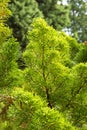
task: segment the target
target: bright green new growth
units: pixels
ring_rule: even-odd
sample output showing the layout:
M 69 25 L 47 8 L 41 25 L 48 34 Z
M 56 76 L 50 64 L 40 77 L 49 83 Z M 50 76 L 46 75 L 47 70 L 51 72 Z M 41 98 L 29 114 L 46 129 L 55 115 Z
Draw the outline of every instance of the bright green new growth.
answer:
M 78 103 L 81 104 L 85 100 L 83 99 L 82 98 L 82 102 L 77 97 L 82 95 L 81 91 L 83 91 L 83 96 L 85 93 L 84 89 L 86 86 L 85 82 L 87 78 L 86 69 L 85 67 L 84 75 L 81 79 L 80 72 L 83 69 L 78 69 L 80 65 L 75 66 L 75 62 L 72 66 L 71 69 L 65 66 L 70 62 L 70 58 L 74 63 L 74 58 L 79 50 L 80 49 L 77 43 L 74 39 L 64 35 L 64 33 L 58 32 L 51 27 L 47 25 L 47 23 L 42 19 L 37 19 L 33 22 L 32 27 L 32 29 L 29 33 L 29 40 L 30 42 L 27 47 L 23 55 L 26 65 L 26 69 L 24 70 L 25 82 L 26 86 L 25 88 L 34 93 L 39 95 L 48 102 L 47 103 L 50 108 L 55 108 L 60 110 L 66 114 L 69 113 L 68 117 L 70 116 L 69 120 L 73 121 L 74 124 L 78 126 L 78 125 L 82 125 L 86 123 L 86 118 L 84 114 L 78 119 L 79 111 L 80 110 L 84 109 L 86 112 L 86 106 L 85 102 L 83 105 L 78 105 Z M 85 64 L 84 65 L 83 63 L 81 68 L 84 68 Z M 74 50 L 74 54 L 72 53 L 74 48 L 76 48 L 76 50 Z M 79 109 L 76 107 L 74 106 L 79 106 Z M 85 121 L 82 123 L 83 119 Z M 82 115 L 82 112 L 79 114 Z M 74 45 L 72 45 L 73 43 L 74 41 Z
M 87 115 L 86 117 L 87 113 L 87 100 L 86 102 L 87 98 L 87 63 L 83 64 L 85 63 L 82 63 L 78 64 L 72 68 L 72 72 L 74 77 L 74 83 L 72 87 L 72 95 L 71 100 L 72 110 L 71 108 L 72 118 L 73 118 L 76 125 L 79 126 L 79 124 L 81 125 L 86 124 L 87 120 Z
M 11 13 L 9 9 L 7 8 L 9 0 L 0 0 L 0 23 L 4 21 L 10 14 L 11 16 Z
M 18 59 L 19 51 L 18 52 L 19 48 L 19 45 L 14 38 L 10 38 L 12 37 L 11 35 L 11 31 L 8 27 L 4 25 L 4 19 L 6 19 L 8 15 L 9 16 L 11 14 L 7 7 L 7 2 L 9 1 L 7 1 L 3 0 L 5 1 L 0 1 L 0 6 L 3 8 L 0 8 L 0 14 L 1 12 L 0 17 L 1 17 L 0 24 L 0 87 L 8 87 L 18 85 L 20 84 L 20 81 L 21 83 L 20 76 L 22 79 L 21 72 L 18 68 L 16 61 Z M 3 15 L 2 13 L 4 13 L 4 17 Z M 17 83 L 18 81 L 19 83 Z
M 3 128 L 5 129 L 22 130 L 22 129 L 27 130 L 39 130 L 43 129 L 48 130 L 65 130 L 69 129 L 71 130 L 75 130 L 75 128 L 65 119 L 64 118 L 62 114 L 57 111 L 53 109 L 48 108 L 46 103 L 39 97 L 38 96 L 34 96 L 32 93 L 25 91 L 21 89 L 17 89 L 10 95 L 12 96 L 7 96 L 7 100 L 6 101 L 4 97 L 4 103 L 3 100 L 4 95 L 3 97 L 2 95 L 1 102 L 3 102 L 5 106 L 7 106 L 10 99 L 9 107 L 10 106 L 11 107 L 7 108 L 7 112 L 6 110 L 7 115 L 4 120 L 4 117 L 3 120 L 5 124 Z M 2 124 L 1 122 L 0 127 L 2 130 L 3 123 Z M 2 108 L 3 110 L 3 105 Z M 5 96 L 6 98 L 6 95 Z
M 19 53 L 18 49 L 19 51 L 19 43 L 15 41 L 15 39 L 13 38 L 11 38 L 7 41 L 3 42 L 2 48 L 0 50 L 0 87 L 17 86 L 15 85 L 19 86 L 20 85 L 22 76 L 21 75 L 21 71 L 19 70 L 16 62 L 18 58 Z
M 11 15 L 11 13 L 8 9 L 7 6 L 8 0 L 3 0 L 5 1 L 1 0 L 0 3 L 0 49 L 2 44 L 6 39 L 7 38 L 11 35 L 11 30 L 7 27 L 4 25 L 4 22 L 6 18 L 10 15 Z
M 69 75 L 68 75 L 70 70 L 66 67 L 63 65 L 66 65 L 68 63 L 70 55 L 69 54 L 69 45 L 65 38 L 64 37 L 61 32 L 57 32 L 56 30 L 49 26 L 47 24 L 43 19 L 36 19 L 33 23 L 31 32 L 29 32 L 29 38 L 30 42 L 26 49 L 26 50 L 23 55 L 27 67 L 24 72 L 26 81 L 27 82 L 29 86 L 29 90 L 34 92 L 44 97 L 47 101 L 49 106 L 52 107 L 52 102 L 58 102 L 57 99 L 56 94 L 58 93 L 59 95 L 60 91 L 60 87 L 64 87 L 64 91 L 66 89 L 64 86 L 68 85 L 69 81 Z M 56 101 L 55 99 L 56 97 Z

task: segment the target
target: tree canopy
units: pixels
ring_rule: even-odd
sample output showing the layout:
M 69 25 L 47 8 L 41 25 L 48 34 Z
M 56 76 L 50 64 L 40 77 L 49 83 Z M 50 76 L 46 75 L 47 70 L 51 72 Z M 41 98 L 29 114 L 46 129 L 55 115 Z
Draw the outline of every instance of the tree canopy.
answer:
M 48 22 L 44 18 L 35 18 L 32 23 L 29 27 L 27 31 L 27 45 L 25 49 L 22 53 L 20 53 L 20 43 L 13 36 L 12 30 L 7 26 L 6 21 L 10 15 L 12 15 L 8 8 L 8 2 L 10 1 L 5 0 L 1 0 L 0 3 L 0 62 L 0 129 L 3 130 L 62 130 L 87 130 L 87 71 L 87 40 L 83 44 L 79 44 L 76 39 L 72 37 L 67 35 L 63 32 L 57 30 L 50 26 Z M 18 60 L 21 54 L 25 64 L 25 68 L 21 70 L 18 66 Z M 53 1 L 47 1 L 49 2 L 53 2 L 53 7 L 57 0 Z M 38 7 L 39 6 L 35 1 L 35 5 Z M 19 2 L 16 4 L 20 5 Z M 43 2 L 42 0 L 38 2 Z

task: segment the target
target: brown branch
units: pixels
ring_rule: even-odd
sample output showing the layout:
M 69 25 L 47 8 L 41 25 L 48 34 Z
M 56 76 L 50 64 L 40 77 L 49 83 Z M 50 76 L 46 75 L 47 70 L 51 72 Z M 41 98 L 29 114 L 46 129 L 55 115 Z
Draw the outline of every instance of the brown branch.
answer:
M 6 114 L 8 109 L 9 109 L 10 105 L 13 104 L 14 99 L 10 96 L 2 96 L 2 98 L 1 102 L 5 101 L 6 103 L 7 104 L 3 107 L 1 113 L 0 111 L 0 115 L 2 115 Z
M 48 106 L 49 107 L 52 109 L 52 104 L 50 100 L 49 90 L 50 89 L 46 88 L 46 94 L 47 98 Z

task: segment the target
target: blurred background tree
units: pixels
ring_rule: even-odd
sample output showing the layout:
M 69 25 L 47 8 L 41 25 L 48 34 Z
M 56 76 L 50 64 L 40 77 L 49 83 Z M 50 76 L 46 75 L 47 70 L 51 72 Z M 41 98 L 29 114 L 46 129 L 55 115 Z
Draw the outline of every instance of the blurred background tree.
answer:
M 29 0 L 25 0 L 20 2 L 19 0 L 13 1 L 15 0 L 11 0 L 9 3 L 9 8 L 11 9 L 13 16 L 9 19 L 8 24 L 13 30 L 13 33 L 16 38 L 17 38 L 20 43 L 22 47 L 22 49 L 23 51 L 25 47 L 28 42 L 27 39 L 27 31 L 30 30 L 30 25 L 35 17 L 42 17 L 47 21 L 49 25 L 53 26 L 55 29 L 59 30 L 59 31 L 64 29 L 67 28 L 70 34 L 80 42 L 85 42 L 83 41 L 87 40 L 86 36 L 87 30 L 87 0 L 67 0 L 67 4 L 63 4 L 66 3 L 62 0 L 35 0 L 31 1 Z
M 27 43 L 27 36 L 26 36 L 29 29 L 30 31 L 30 25 L 35 17 L 44 17 L 46 21 L 56 29 L 61 30 L 66 27 L 68 26 L 69 22 L 69 10 L 68 6 L 66 6 L 56 3 L 59 1 L 55 0 L 46 0 L 48 1 L 44 0 L 45 1 L 41 0 L 21 0 L 23 1 L 17 0 L 11 0 L 9 3 L 9 7 L 12 12 L 13 15 L 12 16 L 8 21 L 8 25 L 13 29 L 13 33 L 14 37 L 16 37 L 20 43 L 23 51 Z
M 72 0 L 74 1 L 70 0 L 67 0 L 68 3 L 71 7 L 70 15 L 71 25 L 69 27 L 70 32 L 72 36 L 76 38 L 79 42 L 85 42 L 83 41 L 87 40 L 87 0 Z
M 38 5 L 36 1 L 34 0 L 30 1 L 32 0 L 20 0 L 22 1 L 18 0 L 10 0 L 9 4 L 9 8 L 12 12 L 12 17 L 9 18 L 8 22 L 9 28 L 10 26 L 13 30 L 13 34 L 16 39 L 17 37 L 17 39 L 20 43 L 22 49 L 23 51 L 27 43 L 27 33 L 30 28 L 29 29 L 31 22 L 32 24 L 33 18 L 37 17 L 41 17 L 42 15 L 41 11 L 38 9 Z
M 69 20 L 69 7 L 67 5 L 63 5 L 61 0 L 35 0 L 38 2 L 39 8 L 42 12 L 44 16 L 45 20 L 48 20 L 46 21 L 50 24 L 48 25 L 52 25 L 55 29 L 60 30 L 61 30 L 66 27 L 67 27 L 70 21 Z

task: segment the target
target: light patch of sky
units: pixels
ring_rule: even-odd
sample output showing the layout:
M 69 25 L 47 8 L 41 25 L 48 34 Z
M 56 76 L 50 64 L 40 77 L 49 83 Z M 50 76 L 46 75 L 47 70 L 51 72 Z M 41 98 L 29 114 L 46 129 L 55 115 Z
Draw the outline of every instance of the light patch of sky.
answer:
M 65 5 L 67 5 L 67 0 L 62 0 L 62 4 Z M 61 4 L 61 2 L 59 1 L 56 3 Z
M 63 4 L 66 5 L 67 5 L 67 0 L 63 0 Z

